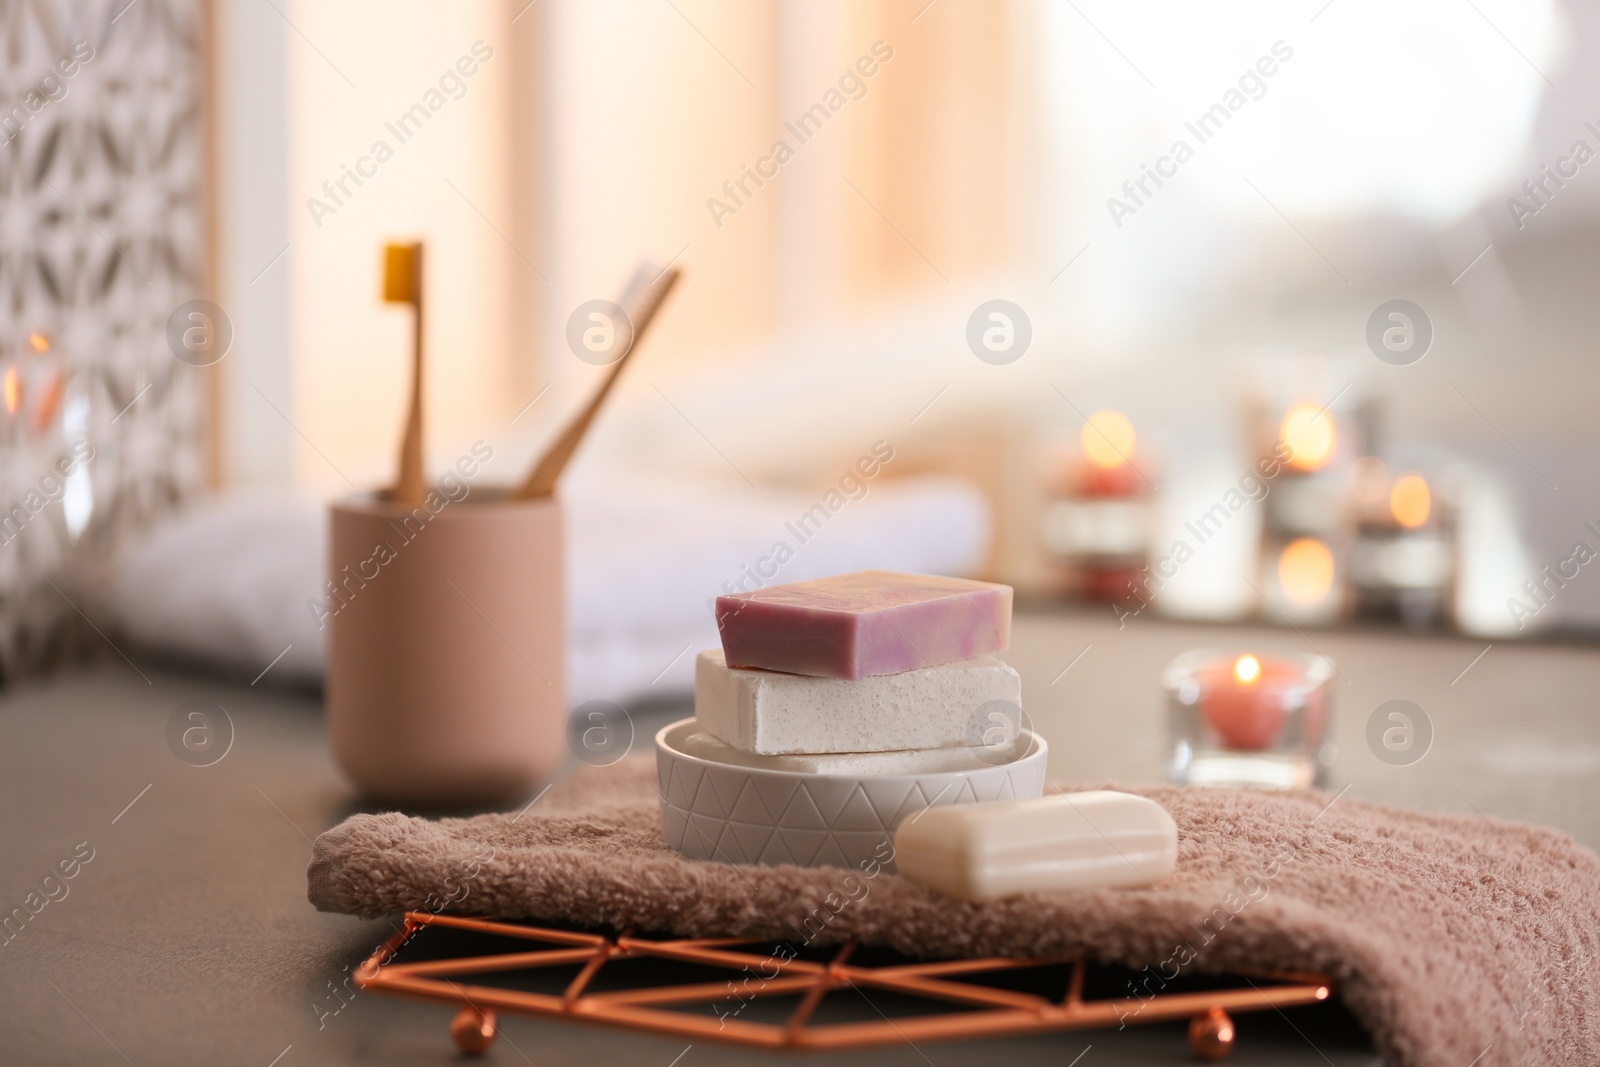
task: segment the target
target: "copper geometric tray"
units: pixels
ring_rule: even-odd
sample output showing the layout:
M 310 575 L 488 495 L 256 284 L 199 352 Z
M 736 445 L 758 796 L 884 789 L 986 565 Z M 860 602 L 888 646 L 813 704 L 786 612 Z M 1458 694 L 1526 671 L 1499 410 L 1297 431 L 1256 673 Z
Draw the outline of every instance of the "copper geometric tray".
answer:
M 819 959 L 775 955 L 770 942 L 735 939 L 664 939 L 558 930 L 490 919 L 407 912 L 403 927 L 355 972 L 360 988 L 461 1007 L 450 1029 L 457 1044 L 465 1052 L 484 1052 L 495 1039 L 498 1010 L 769 1049 L 842 1050 L 912 1042 L 996 1037 L 1190 1018 L 1190 1046 L 1206 1059 L 1221 1058 L 1233 1045 L 1234 1029 L 1229 1014 L 1326 1002 L 1334 992 L 1331 980 L 1321 975 L 1276 972 L 1244 976 L 1245 987 L 1150 993 L 1133 1015 L 1128 996 L 1085 998 L 1086 960 L 994 958 L 851 964 L 857 945 L 848 942 Z M 399 951 L 430 926 L 514 939 L 516 950 L 396 963 Z M 626 960 L 664 960 L 727 971 L 725 980 L 666 984 L 619 981 L 615 966 L 603 984 L 596 979 L 609 962 Z M 470 976 L 556 967 L 578 968 L 558 994 L 458 981 Z M 1052 998 L 982 982 L 1010 971 L 1054 965 L 1070 967 L 1063 996 Z M 882 1017 L 827 1023 L 813 1017 L 830 991 L 853 988 Z M 917 998 L 936 1007 L 913 1014 L 887 1014 L 868 997 L 867 990 Z M 797 1000 L 791 1011 L 771 1021 L 740 1017 L 762 997 Z

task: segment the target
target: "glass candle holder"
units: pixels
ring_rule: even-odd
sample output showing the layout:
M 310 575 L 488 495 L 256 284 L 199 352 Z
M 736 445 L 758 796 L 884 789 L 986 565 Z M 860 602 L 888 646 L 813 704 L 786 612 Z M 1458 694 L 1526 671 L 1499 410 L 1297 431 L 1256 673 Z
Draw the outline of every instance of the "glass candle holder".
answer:
M 1357 462 L 1358 477 L 1351 492 L 1358 505 L 1356 536 L 1350 559 L 1349 578 L 1355 609 L 1362 614 L 1399 617 L 1405 624 L 1418 628 L 1435 625 L 1452 612 L 1456 570 L 1456 537 L 1454 512 L 1448 491 L 1437 498 L 1427 479 L 1419 472 L 1406 472 L 1391 481 L 1387 468 L 1378 457 L 1368 456 Z
M 1148 554 L 1150 515 L 1148 470 L 1153 460 L 1147 451 L 1137 451 L 1132 424 L 1119 412 L 1103 410 L 1092 415 L 1084 425 L 1078 450 L 1052 456 L 1044 473 L 1045 501 L 1038 530 L 1045 549 L 1062 569 L 1062 584 L 1069 593 L 1100 602 L 1123 602 L 1138 596 L 1143 584 L 1143 570 Z
M 1335 756 L 1330 729 L 1333 661 L 1320 655 L 1273 655 L 1205 649 L 1187 652 L 1172 661 L 1162 673 L 1172 746 L 1169 779 L 1179 784 L 1300 788 L 1324 783 Z

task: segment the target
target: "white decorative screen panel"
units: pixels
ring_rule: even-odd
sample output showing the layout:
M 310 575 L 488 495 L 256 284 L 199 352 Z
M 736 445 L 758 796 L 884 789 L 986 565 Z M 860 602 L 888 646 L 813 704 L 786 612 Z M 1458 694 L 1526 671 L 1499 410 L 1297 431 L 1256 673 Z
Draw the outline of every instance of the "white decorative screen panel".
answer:
M 202 0 L 0 0 L 0 676 L 10 679 L 56 656 L 63 631 L 83 630 L 79 611 L 119 537 L 169 507 L 200 483 L 203 473 L 203 376 L 216 370 L 176 359 L 168 340 L 168 319 L 180 305 L 205 294 Z

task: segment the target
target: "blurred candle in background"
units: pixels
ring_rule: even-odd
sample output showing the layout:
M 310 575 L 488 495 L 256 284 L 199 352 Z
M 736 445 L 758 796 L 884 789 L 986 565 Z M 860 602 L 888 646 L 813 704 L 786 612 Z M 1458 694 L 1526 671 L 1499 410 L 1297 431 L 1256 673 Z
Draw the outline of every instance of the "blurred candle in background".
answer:
M 1335 575 L 1335 565 L 1332 552 L 1324 542 L 1314 538 L 1299 538 L 1286 545 L 1278 561 L 1278 574 L 1279 584 L 1285 595 L 1296 604 L 1309 607 L 1317 605 L 1326 599 L 1333 590 Z
M 1060 450 L 1048 461 L 1044 479 L 1047 498 L 1041 521 L 1041 535 L 1045 548 L 1059 566 L 1057 587 L 1065 593 L 1099 601 L 1121 601 L 1139 597 L 1149 540 L 1148 456 L 1137 452 L 1137 434 L 1129 418 L 1117 410 L 1101 409 L 1088 416 L 1080 430 L 1076 449 Z
M 49 334 L 39 330 L 29 333 L 18 354 L 0 375 L 0 396 L 15 435 L 34 441 L 42 440 L 55 423 L 59 413 L 68 377 L 59 355 L 52 355 L 54 346 Z
M 1137 495 L 1139 490 L 1138 474 L 1132 462 L 1137 438 L 1132 424 L 1126 416 L 1116 410 L 1104 409 L 1089 415 L 1080 432 L 1080 444 L 1086 463 L 1079 472 L 1081 494 L 1090 497 L 1121 497 Z
M 1263 601 L 1262 619 L 1299 626 L 1333 624 L 1346 616 L 1350 602 L 1346 586 L 1354 530 L 1352 492 L 1364 482 L 1356 474 L 1356 458 L 1364 452 L 1375 415 L 1372 397 L 1365 395 L 1355 371 L 1309 356 L 1280 360 L 1263 369 L 1252 397 L 1258 456 L 1280 459 L 1283 466 L 1263 504 L 1257 587 Z
M 1273 493 L 1267 498 L 1264 526 L 1270 539 L 1309 535 L 1328 539 L 1345 520 L 1345 480 L 1334 468 L 1342 436 L 1334 414 L 1325 406 L 1304 401 L 1290 406 L 1277 424 L 1277 435 L 1272 444 L 1286 454 L 1283 469 Z M 1263 451 L 1271 451 L 1263 441 Z
M 1419 471 L 1407 471 L 1390 481 L 1387 465 L 1377 457 L 1363 457 L 1356 464 L 1351 496 L 1356 510 L 1356 537 L 1350 560 L 1350 580 L 1356 612 L 1365 616 L 1396 617 L 1412 627 L 1438 625 L 1452 614 L 1458 553 L 1455 514 L 1447 493 L 1436 493 L 1433 484 Z
M 1337 440 L 1337 433 L 1333 417 L 1324 409 L 1308 403 L 1294 405 L 1285 415 L 1280 428 L 1280 438 L 1292 449 L 1288 462 L 1291 469 L 1300 472 L 1316 471 L 1326 466 L 1333 455 Z
M 1341 569 L 1333 549 L 1328 542 L 1316 537 L 1296 537 L 1269 549 L 1264 555 L 1263 591 L 1272 610 L 1268 617 L 1277 622 L 1279 617 L 1294 625 L 1321 625 L 1336 622 L 1343 616 L 1346 606 Z
M 1427 482 L 1420 474 L 1408 473 L 1396 480 L 1389 494 L 1389 503 L 1391 514 L 1397 524 L 1405 529 L 1418 529 L 1426 523 L 1431 513 L 1431 493 Z
M 1334 546 L 1344 539 L 1347 507 L 1342 482 L 1328 470 L 1340 438 L 1332 414 L 1317 405 L 1302 403 L 1289 408 L 1280 425 L 1280 441 L 1290 450 L 1284 473 L 1267 503 L 1261 552 L 1263 592 L 1270 609 L 1266 616 L 1274 621 L 1285 619 L 1294 625 L 1337 622 L 1344 602 L 1336 583 L 1340 575 Z

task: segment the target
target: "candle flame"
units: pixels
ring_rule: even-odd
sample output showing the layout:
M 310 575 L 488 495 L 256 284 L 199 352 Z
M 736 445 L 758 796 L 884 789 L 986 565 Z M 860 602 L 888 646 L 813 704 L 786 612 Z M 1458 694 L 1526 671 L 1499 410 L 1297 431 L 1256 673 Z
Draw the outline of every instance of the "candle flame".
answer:
M 21 403 L 22 391 L 22 384 L 20 376 L 16 367 L 12 366 L 6 371 L 3 381 L 3 393 L 5 406 L 9 414 L 15 415 Z
M 1102 409 L 1090 415 L 1082 428 L 1080 440 L 1084 453 L 1092 464 L 1103 469 L 1114 469 L 1128 463 L 1135 444 L 1135 433 L 1131 423 L 1123 413 L 1109 409 Z
M 1254 683 L 1261 675 L 1261 666 L 1259 660 L 1254 655 L 1245 654 L 1238 657 L 1233 668 L 1234 677 L 1241 683 L 1248 685 Z
M 1295 540 L 1285 547 L 1279 561 L 1279 580 L 1285 594 L 1297 604 L 1312 605 L 1321 602 L 1332 589 L 1335 572 L 1334 559 L 1328 546 L 1318 539 L 1306 537 Z
M 1324 466 L 1332 456 L 1336 440 L 1335 424 L 1325 410 L 1312 404 L 1300 404 L 1291 408 L 1285 416 L 1280 431 L 1281 440 L 1292 450 L 1288 462 L 1292 468 L 1302 471 L 1315 471 Z
M 52 344 L 48 336 L 40 332 L 35 331 L 29 335 L 29 342 L 34 351 L 41 354 L 47 353 L 52 349 Z
M 1420 474 L 1407 473 L 1395 481 L 1389 495 L 1390 510 L 1396 522 L 1405 528 L 1414 529 L 1423 525 L 1427 520 L 1431 511 L 1431 493 L 1427 482 Z

